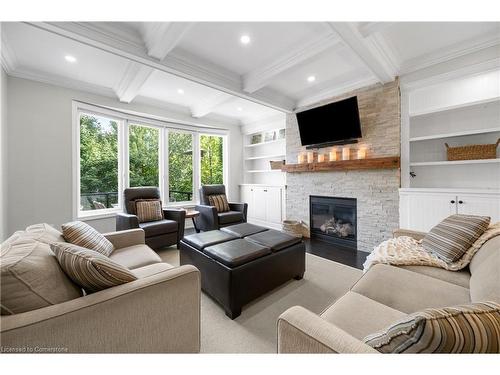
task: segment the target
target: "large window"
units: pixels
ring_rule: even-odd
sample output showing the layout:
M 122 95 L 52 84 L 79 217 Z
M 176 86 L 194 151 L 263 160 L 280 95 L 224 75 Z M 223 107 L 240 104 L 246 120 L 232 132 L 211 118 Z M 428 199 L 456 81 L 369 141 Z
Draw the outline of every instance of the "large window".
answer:
M 154 186 L 159 186 L 160 179 L 159 156 L 159 143 L 160 129 L 152 127 L 130 124 L 128 128 L 129 130 L 129 187 Z
M 119 191 L 118 174 L 119 156 L 118 151 L 119 127 L 118 122 L 112 119 L 91 114 L 83 113 L 79 115 L 80 127 L 80 194 L 79 207 L 80 211 L 85 211 L 106 209 L 117 207 L 118 203 L 118 189 Z
M 223 146 L 224 140 L 222 136 L 210 135 L 200 135 L 200 152 L 201 162 L 200 169 L 201 185 L 212 184 L 223 184 L 224 171 L 223 160 Z
M 177 205 L 195 204 L 198 197 L 196 192 L 201 184 L 222 184 L 227 173 L 225 162 L 226 137 L 224 132 L 210 133 L 206 130 L 201 134 L 196 126 L 180 125 L 142 118 L 74 102 L 75 122 L 75 138 L 77 154 L 75 168 L 75 216 L 82 217 L 105 214 L 123 210 L 121 199 L 125 187 L 155 186 L 159 187 L 164 204 Z
M 193 135 L 189 133 L 170 131 L 168 133 L 169 167 L 169 202 L 188 201 L 192 201 L 193 193 Z

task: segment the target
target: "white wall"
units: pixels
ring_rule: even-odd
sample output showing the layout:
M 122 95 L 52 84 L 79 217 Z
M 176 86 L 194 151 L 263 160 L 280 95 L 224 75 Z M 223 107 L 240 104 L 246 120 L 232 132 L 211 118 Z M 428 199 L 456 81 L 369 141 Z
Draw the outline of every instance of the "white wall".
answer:
M 205 120 L 197 120 L 181 113 L 173 113 L 169 110 L 144 104 L 124 104 L 113 98 L 105 97 L 23 79 L 8 77 L 8 96 L 8 148 L 7 152 L 8 168 L 8 192 L 7 230 L 8 234 L 34 223 L 46 222 L 57 226 L 72 219 L 72 191 L 73 187 L 72 170 L 72 99 L 172 119 L 184 120 L 229 129 L 229 170 L 228 195 L 230 200 L 239 200 L 238 184 L 242 181 L 242 158 L 241 154 L 242 142 L 240 126 Z M 101 231 L 112 231 L 115 227 L 115 218 L 106 218 L 87 222 Z
M 1 67 L 0 86 L 1 86 L 0 95 L 0 168 L 0 242 L 4 240 L 7 236 L 8 229 L 7 226 L 7 165 L 7 94 L 7 76 Z

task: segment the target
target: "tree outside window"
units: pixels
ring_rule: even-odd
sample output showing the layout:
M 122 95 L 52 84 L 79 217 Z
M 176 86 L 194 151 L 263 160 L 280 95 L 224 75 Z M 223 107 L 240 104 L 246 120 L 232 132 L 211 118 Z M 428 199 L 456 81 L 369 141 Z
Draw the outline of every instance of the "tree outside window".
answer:
M 152 186 L 159 186 L 159 136 L 160 130 L 156 128 L 131 124 L 129 127 L 129 179 L 131 187 Z
M 212 135 L 200 135 L 200 152 L 201 156 L 200 163 L 201 185 L 215 184 L 223 184 L 223 137 Z

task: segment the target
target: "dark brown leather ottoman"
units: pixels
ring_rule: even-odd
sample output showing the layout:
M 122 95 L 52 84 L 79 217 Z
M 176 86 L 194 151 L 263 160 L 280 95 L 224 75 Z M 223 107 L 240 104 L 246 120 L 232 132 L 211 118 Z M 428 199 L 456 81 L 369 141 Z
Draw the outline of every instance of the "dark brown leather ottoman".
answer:
M 223 306 L 227 316 L 233 319 L 240 315 L 242 306 L 293 278 L 301 279 L 305 271 L 305 247 L 303 242 L 298 238 L 273 230 L 266 230 L 262 227 L 243 227 L 239 225 L 234 225 L 233 231 L 211 231 L 184 237 L 180 244 L 180 265 L 191 264 L 197 267 L 201 273 L 202 290 Z M 254 234 L 240 238 L 242 232 Z M 257 235 L 265 233 L 269 234 L 263 237 Z

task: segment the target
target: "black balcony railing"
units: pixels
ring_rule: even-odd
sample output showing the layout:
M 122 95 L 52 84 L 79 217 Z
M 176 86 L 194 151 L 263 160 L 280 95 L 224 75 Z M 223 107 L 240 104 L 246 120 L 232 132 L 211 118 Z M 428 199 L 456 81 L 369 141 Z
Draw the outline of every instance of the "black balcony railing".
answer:
M 96 193 L 80 193 L 81 210 L 85 211 L 90 210 L 103 209 L 116 207 L 118 203 L 118 192 L 98 192 Z M 169 190 L 169 202 L 176 202 L 191 201 L 193 194 L 192 192 L 181 191 L 177 190 Z

